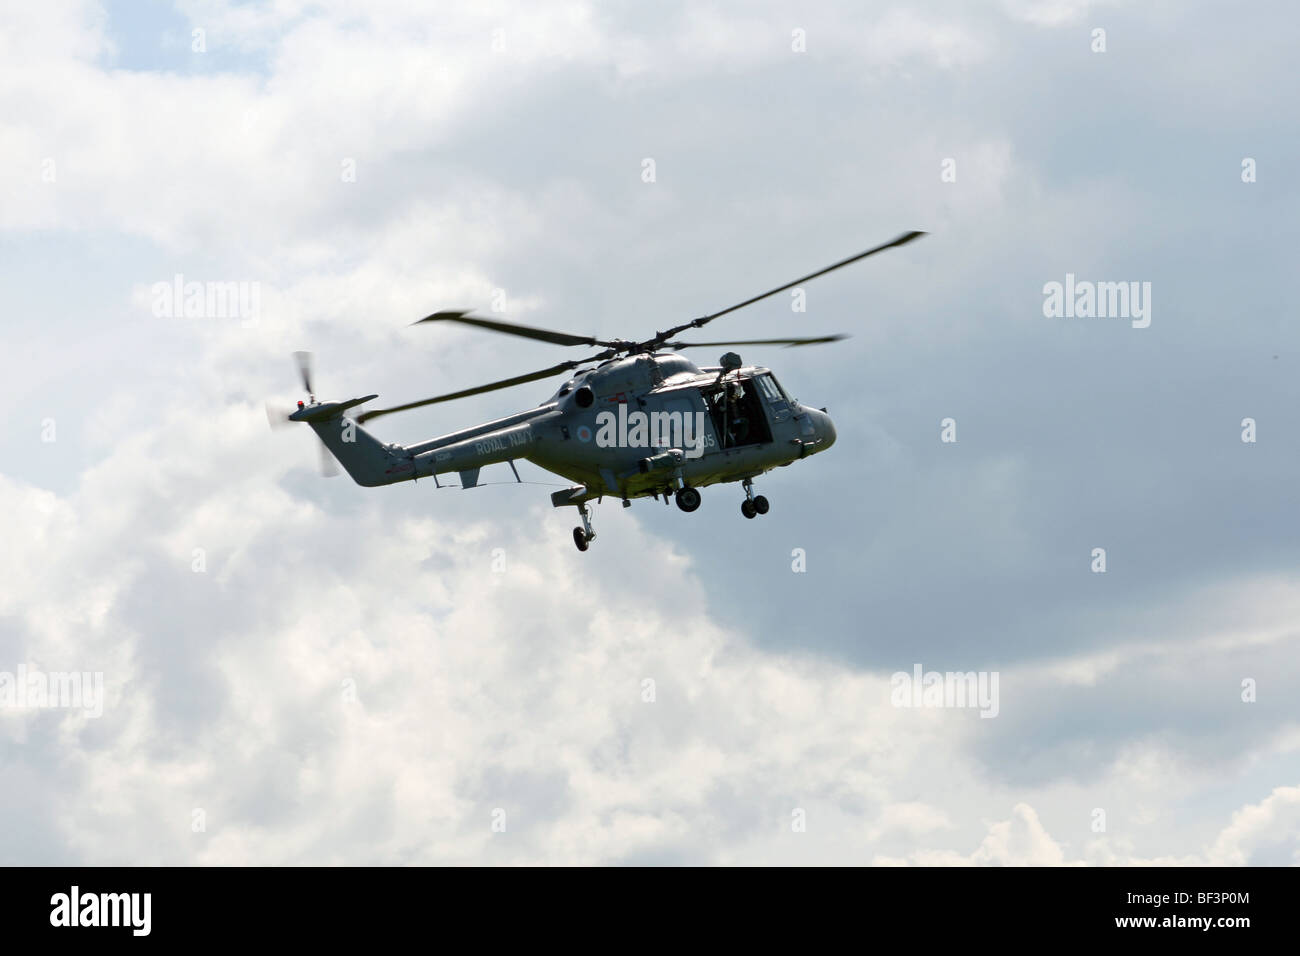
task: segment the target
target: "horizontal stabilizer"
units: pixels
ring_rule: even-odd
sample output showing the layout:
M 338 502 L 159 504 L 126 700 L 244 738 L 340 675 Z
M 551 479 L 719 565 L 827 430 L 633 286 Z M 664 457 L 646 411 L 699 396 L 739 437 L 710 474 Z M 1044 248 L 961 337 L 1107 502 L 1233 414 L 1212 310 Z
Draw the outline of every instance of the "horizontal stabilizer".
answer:
M 339 416 L 346 410 L 377 398 L 377 393 L 343 402 L 327 402 L 308 405 L 299 408 L 287 417 L 292 421 L 321 422 Z

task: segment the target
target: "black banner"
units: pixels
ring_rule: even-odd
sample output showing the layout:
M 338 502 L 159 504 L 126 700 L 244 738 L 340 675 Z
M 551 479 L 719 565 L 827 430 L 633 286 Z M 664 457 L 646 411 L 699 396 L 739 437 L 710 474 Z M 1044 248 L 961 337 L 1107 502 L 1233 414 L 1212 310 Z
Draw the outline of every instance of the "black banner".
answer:
M 631 936 L 664 941 L 678 929 L 688 938 L 708 937 L 801 943 L 845 934 L 869 947 L 886 939 L 940 945 L 1129 937 L 1144 946 L 1205 940 L 1217 945 L 1290 936 L 1297 879 L 1293 869 L 766 869 L 623 869 L 608 873 L 575 868 L 538 873 L 526 869 L 182 868 L 11 868 L 2 871 L 6 944 L 41 943 L 75 935 L 77 943 L 195 940 L 214 943 L 292 939 L 296 944 L 368 942 L 409 931 L 460 938 L 462 929 L 491 940 L 611 932 L 610 941 Z

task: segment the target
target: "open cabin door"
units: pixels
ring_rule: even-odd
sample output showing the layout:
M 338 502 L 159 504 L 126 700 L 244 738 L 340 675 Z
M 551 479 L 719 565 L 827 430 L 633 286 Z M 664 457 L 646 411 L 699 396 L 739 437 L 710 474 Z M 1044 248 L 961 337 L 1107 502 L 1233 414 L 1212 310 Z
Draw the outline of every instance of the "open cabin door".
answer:
M 772 442 L 772 436 L 770 428 L 757 387 L 753 379 L 732 379 L 719 386 L 707 386 L 701 389 L 716 433 L 723 448 L 734 448 Z

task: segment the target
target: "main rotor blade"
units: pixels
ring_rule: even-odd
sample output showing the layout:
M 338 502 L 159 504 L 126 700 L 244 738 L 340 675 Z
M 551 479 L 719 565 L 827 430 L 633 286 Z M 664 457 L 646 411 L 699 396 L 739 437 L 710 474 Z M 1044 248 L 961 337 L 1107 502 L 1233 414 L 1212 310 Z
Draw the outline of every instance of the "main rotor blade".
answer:
M 300 375 L 307 393 L 313 395 L 315 394 L 312 381 L 312 375 L 313 357 L 311 352 L 305 351 L 295 351 L 293 355 L 297 363 Z
M 700 327 L 708 322 L 776 294 L 885 250 L 903 245 L 927 234 L 922 231 L 910 231 L 899 236 L 891 241 L 840 261 L 834 264 L 712 314 L 696 320 L 681 328 Z
M 800 338 L 786 338 L 724 341 L 716 342 L 682 342 L 664 343 L 669 347 L 675 349 L 681 348 L 762 345 L 782 345 L 789 347 L 835 342 L 848 338 L 843 334 L 836 334 L 827 336 Z
M 486 392 L 510 387 L 546 378 L 572 369 L 592 359 L 565 361 L 543 370 L 456 392 L 385 409 L 377 409 L 364 412 L 355 418 L 359 424 L 380 416 L 438 403 L 446 402 Z
M 419 320 L 415 324 L 436 321 L 451 321 L 487 329 L 498 332 L 547 342 L 559 345 L 612 346 L 618 343 L 553 330 L 543 329 L 468 315 L 467 311 L 452 311 L 438 312 Z

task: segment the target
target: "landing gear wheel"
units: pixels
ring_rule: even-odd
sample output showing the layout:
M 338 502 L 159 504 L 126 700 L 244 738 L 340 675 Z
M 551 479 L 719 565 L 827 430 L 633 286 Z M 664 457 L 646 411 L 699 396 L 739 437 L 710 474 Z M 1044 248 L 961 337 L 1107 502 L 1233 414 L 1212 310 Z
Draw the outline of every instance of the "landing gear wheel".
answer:
M 752 499 L 753 508 L 758 515 L 764 515 L 768 513 L 769 509 L 769 503 L 765 496 L 759 495 Z
M 697 489 L 689 487 L 683 487 L 677 491 L 675 497 L 676 503 L 680 510 L 688 513 L 693 512 L 699 508 L 701 501 L 701 496 Z
M 747 499 L 741 503 L 741 511 L 745 518 L 752 519 L 756 516 L 756 509 L 754 504 L 751 500 Z
M 582 522 L 582 527 L 574 527 L 573 534 L 575 546 L 582 552 L 587 552 L 590 543 L 596 536 L 590 520 L 590 511 L 585 501 L 577 505 L 578 512 Z

